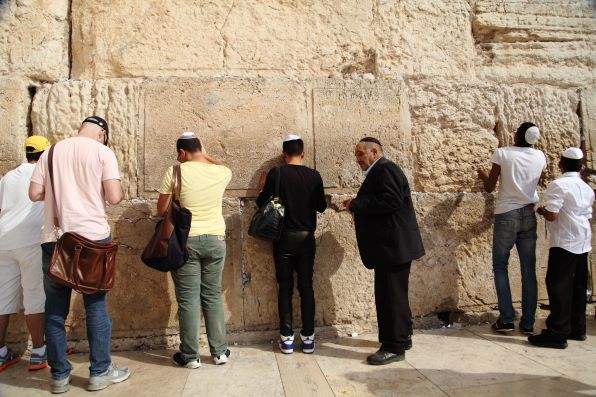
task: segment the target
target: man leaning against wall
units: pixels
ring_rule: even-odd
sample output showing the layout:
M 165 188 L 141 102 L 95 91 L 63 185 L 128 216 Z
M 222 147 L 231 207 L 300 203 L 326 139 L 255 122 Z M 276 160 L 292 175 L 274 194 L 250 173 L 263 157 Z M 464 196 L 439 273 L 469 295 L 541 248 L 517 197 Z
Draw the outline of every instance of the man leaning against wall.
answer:
M 207 154 L 204 146 L 194 132 L 183 132 L 176 142 L 177 159 L 180 163 L 181 185 L 179 201 L 181 206 L 188 209 L 192 214 L 191 226 L 188 241 L 189 258 L 182 267 L 171 273 L 174 284 L 178 308 L 180 335 L 180 351 L 173 354 L 173 360 L 176 365 L 194 370 L 201 366 L 199 351 L 199 329 L 201 308 L 204 315 L 208 343 L 213 362 L 217 365 L 227 364 L 230 354 L 227 343 L 224 311 L 221 293 L 222 277 L 226 253 L 225 231 L 226 227 L 222 212 L 222 197 L 232 176 L 230 169 Z M 169 167 L 163 178 L 156 210 L 162 216 L 166 213 L 172 194 L 172 185 L 173 167 Z
M 542 151 L 531 148 L 541 136 L 538 127 L 531 122 L 524 122 L 517 129 L 514 138 L 514 146 L 497 148 L 491 159 L 492 167 L 489 174 L 482 170 L 477 170 L 478 178 L 483 181 L 485 191 L 491 193 L 499 180 L 500 182 L 495 211 L 492 262 L 500 316 L 492 326 L 493 330 L 501 333 L 514 332 L 515 311 L 513 307 L 508 273 L 509 253 L 515 244 L 520 258 L 522 289 L 522 315 L 519 326 L 521 332 L 529 335 L 533 334 L 537 301 L 537 288 L 535 267 L 536 257 L 537 224 L 533 206 L 540 200 L 535 189 L 546 166 L 546 159 Z
M 47 151 L 42 156 L 33 173 L 28 195 L 32 201 L 45 201 L 44 228 L 42 239 L 44 286 L 46 297 L 45 314 L 45 325 L 48 360 L 51 370 L 51 393 L 63 393 L 69 390 L 72 366 L 66 357 L 67 341 L 65 322 L 69 312 L 72 289 L 48 278 L 48 269 L 58 235 L 57 225 L 62 232 L 74 232 L 94 241 L 103 242 L 111 241 L 110 227 L 107 220 L 105 208 L 107 202 L 113 205 L 118 204 L 123 197 L 117 161 L 114 152 L 108 148 L 109 128 L 105 120 L 97 115 L 84 119 L 76 136 L 62 140 L 55 145 L 53 156 L 53 189 L 50 180 Z M 100 390 L 127 379 L 131 373 L 127 367 L 118 367 L 112 363 L 110 353 L 112 322 L 107 310 L 107 292 L 99 292 L 91 294 L 82 294 L 86 314 L 87 336 L 90 347 L 90 375 L 87 389 L 91 391 Z

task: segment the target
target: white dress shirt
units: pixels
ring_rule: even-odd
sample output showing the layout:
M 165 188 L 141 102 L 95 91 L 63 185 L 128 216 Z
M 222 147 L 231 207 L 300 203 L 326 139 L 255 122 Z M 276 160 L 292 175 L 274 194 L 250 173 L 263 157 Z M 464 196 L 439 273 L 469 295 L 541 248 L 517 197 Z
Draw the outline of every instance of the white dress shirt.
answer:
M 549 212 L 558 213 L 556 221 L 547 221 L 547 226 L 550 237 L 550 247 L 558 247 L 575 254 L 585 253 L 591 251 L 591 231 L 590 220 L 592 216 L 592 207 L 595 197 L 594 192 L 580 177 L 579 172 L 566 172 L 548 185 L 545 194 L 546 203 L 545 207 Z
M 370 172 L 374 165 L 378 162 L 381 157 L 380 157 L 372 163 L 363 173 L 364 177 L 366 178 L 366 177 Z

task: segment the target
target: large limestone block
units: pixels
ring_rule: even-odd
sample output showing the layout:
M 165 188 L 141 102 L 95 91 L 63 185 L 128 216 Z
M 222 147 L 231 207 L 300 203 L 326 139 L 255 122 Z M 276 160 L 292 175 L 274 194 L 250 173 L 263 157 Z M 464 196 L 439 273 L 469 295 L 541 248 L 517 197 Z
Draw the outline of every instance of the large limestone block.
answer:
M 375 71 L 374 35 L 370 25 L 373 21 L 373 2 L 352 0 L 336 3 L 304 1 L 290 2 L 252 0 L 239 2 L 230 0 L 197 4 L 179 0 L 142 2 L 136 0 L 92 3 L 76 0 L 72 3 L 73 17 L 73 76 L 79 79 L 138 76 L 150 77 L 165 76 L 211 76 L 223 73 L 230 75 L 326 75 L 332 72 Z
M 413 196 L 426 253 L 421 260 L 414 262 L 410 284 L 410 299 L 414 314 L 425 314 L 440 311 L 452 311 L 489 310 L 497 304 L 492 267 L 492 239 L 494 202 L 495 196 L 476 193 L 418 193 Z M 540 300 L 547 298 L 543 281 L 546 270 L 548 250 L 548 243 L 544 235 L 544 220 L 538 220 L 537 264 L 536 265 Z M 514 303 L 521 301 L 521 279 L 517 252 L 513 249 L 509 264 L 509 275 Z
M 501 86 L 499 90 L 499 117 L 500 123 L 497 128 L 497 133 L 500 145 L 512 145 L 514 133 L 519 125 L 525 121 L 530 121 L 536 124 L 541 130 L 541 139 L 533 146 L 543 151 L 547 158 L 548 166 L 541 182 L 543 188 L 559 174 L 558 163 L 561 153 L 568 147 L 580 145 L 580 124 L 577 112 L 579 100 L 579 94 L 573 89 L 560 89 L 549 86 L 514 85 L 512 86 Z
M 459 296 L 457 309 L 461 311 L 485 311 L 497 307 L 498 302 L 495 289 L 492 265 L 492 252 L 494 196 L 490 195 L 470 194 L 449 195 L 444 202 L 450 214 L 446 223 L 457 226 L 452 232 L 462 244 L 454 249 L 455 259 L 457 263 L 457 275 L 459 287 Z M 548 259 L 548 241 L 545 230 L 545 220 L 537 215 L 536 274 L 539 300 L 548 299 L 544 282 Z M 513 303 L 521 303 L 521 275 L 519 257 L 514 246 L 511 251 L 508 270 Z M 444 236 L 448 235 L 444 229 L 438 233 Z
M 490 0 L 480 0 L 475 2 L 472 25 L 480 61 L 478 72 L 479 77 L 502 82 L 513 82 L 542 83 L 566 86 L 577 86 L 592 84 L 596 81 L 596 72 L 594 68 L 596 61 L 596 11 L 592 2 L 585 0 L 551 1 L 532 0 L 523 2 L 512 0 L 497 2 Z
M 321 174 L 326 187 L 335 188 L 357 188 L 361 182 L 361 171 L 355 160 L 354 147 L 363 136 L 373 136 L 379 138 L 383 145 L 385 155 L 400 165 L 410 180 L 413 172 L 411 126 L 406 85 L 400 80 L 349 81 L 327 80 L 318 80 L 313 89 L 313 111 L 316 160 L 316 167 Z
M 27 87 L 24 81 L 16 79 L 8 79 L 4 78 L 0 80 L 0 134 L 2 145 L 0 145 L 0 176 L 4 174 L 17 166 L 25 160 L 24 149 L 23 145 L 28 133 L 27 117 L 30 100 Z
M 405 1 L 380 1 L 374 7 L 374 17 L 373 24 L 378 43 L 377 57 L 378 71 L 381 76 L 400 74 L 408 77 L 421 76 L 427 77 L 446 76 L 468 76 L 474 73 L 474 60 L 475 54 L 473 38 L 470 34 L 471 9 L 466 0 L 407 0 Z
M 14 75 L 25 76 L 35 80 L 46 81 L 53 81 L 69 78 L 69 25 L 68 20 L 69 0 L 9 0 L 0 2 L 0 75 Z
M 306 164 L 312 164 L 312 134 L 308 123 L 305 88 L 302 84 L 289 80 L 246 80 L 240 79 L 218 80 L 170 79 L 147 82 L 144 86 L 144 123 L 143 150 L 139 152 L 145 177 L 140 179 L 139 193 L 145 195 L 160 187 L 162 178 L 168 166 L 175 162 L 176 156 L 175 142 L 182 131 L 195 131 L 204 142 L 209 154 L 221 160 L 231 168 L 233 175 L 227 194 L 244 196 L 249 188 L 254 194 L 261 171 L 269 169 L 272 165 L 280 163 L 283 137 L 290 133 L 299 134 L 305 142 Z
M 476 169 L 485 167 L 497 143 L 494 130 L 497 123 L 498 93 L 494 86 L 476 82 L 461 82 L 431 79 L 433 80 L 408 80 L 409 96 L 412 124 L 412 135 L 416 143 L 416 161 L 415 191 L 438 192 L 472 190 L 477 186 Z
M 596 87 L 591 87 L 581 91 L 580 109 L 582 138 L 585 140 L 585 145 L 586 165 L 591 170 L 596 170 Z
M 42 85 L 34 97 L 31 114 L 33 129 L 36 133 L 47 136 L 53 142 L 75 135 L 83 119 L 91 115 L 97 115 L 106 119 L 110 128 L 109 146 L 116 154 L 122 179 L 122 184 L 126 197 L 137 197 L 137 159 L 138 153 L 137 142 L 142 122 L 139 105 L 140 99 L 140 80 L 128 79 L 116 79 L 118 80 L 76 81 L 71 81 Z
M 413 129 L 412 133 L 417 147 L 415 186 L 417 191 L 435 192 L 478 191 L 483 189 L 475 174 L 478 168 L 490 169 L 490 157 L 497 147 L 513 145 L 515 131 L 522 122 L 531 121 L 538 125 L 542 132 L 541 140 L 534 146 L 543 151 L 549 163 L 542 185 L 544 186 L 558 174 L 557 165 L 560 154 L 566 147 L 579 145 L 580 136 L 579 119 L 577 113 L 579 96 L 574 90 L 557 88 L 549 86 L 534 86 L 522 84 L 508 85 L 474 82 L 450 82 L 432 79 L 428 80 L 412 80 L 408 82 L 409 87 Z

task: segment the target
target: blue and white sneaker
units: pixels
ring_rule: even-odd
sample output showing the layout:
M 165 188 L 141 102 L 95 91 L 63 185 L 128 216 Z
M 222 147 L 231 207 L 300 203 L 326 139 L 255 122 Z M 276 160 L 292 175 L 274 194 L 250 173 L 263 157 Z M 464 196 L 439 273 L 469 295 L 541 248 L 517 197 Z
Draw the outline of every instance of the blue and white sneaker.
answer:
M 313 334 L 309 336 L 305 336 L 301 334 L 300 335 L 302 343 L 302 349 L 303 353 L 308 354 L 314 353 L 315 347 L 314 332 Z
M 281 352 L 285 354 L 289 354 L 293 353 L 294 349 L 294 335 L 288 336 L 286 336 L 280 335 L 279 347 L 280 347 Z

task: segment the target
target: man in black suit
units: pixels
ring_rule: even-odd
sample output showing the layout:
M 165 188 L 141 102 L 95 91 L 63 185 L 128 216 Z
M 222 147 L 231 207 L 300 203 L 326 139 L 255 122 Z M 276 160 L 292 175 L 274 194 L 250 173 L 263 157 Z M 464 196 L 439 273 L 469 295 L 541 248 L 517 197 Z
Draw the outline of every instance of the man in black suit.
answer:
M 407 179 L 400 167 L 391 161 L 383 157 L 382 145 L 378 139 L 366 136 L 356 145 L 354 153 L 358 164 L 364 172 L 365 178 L 355 198 L 344 202 L 345 208 L 353 213 L 358 245 L 362 262 L 366 267 L 375 271 L 374 281 L 380 348 L 377 352 L 367 357 L 367 362 L 372 365 L 381 365 L 405 359 L 405 350 L 411 346 L 412 323 L 408 295 L 408 286 L 411 261 L 422 257 L 425 253 L 417 222 Z

